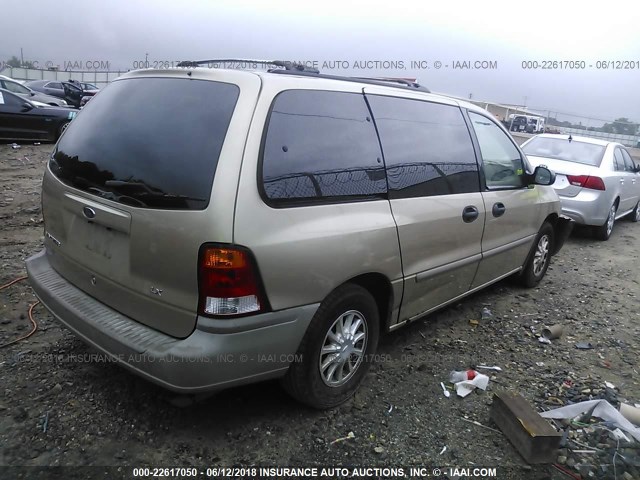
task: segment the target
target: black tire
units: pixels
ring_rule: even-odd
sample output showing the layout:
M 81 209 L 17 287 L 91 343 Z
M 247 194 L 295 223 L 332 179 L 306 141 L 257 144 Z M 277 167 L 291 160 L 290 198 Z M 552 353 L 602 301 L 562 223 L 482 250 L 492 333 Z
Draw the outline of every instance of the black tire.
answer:
M 349 399 L 356 391 L 371 365 L 373 355 L 376 351 L 379 337 L 379 312 L 372 296 L 366 289 L 354 284 L 346 284 L 335 290 L 325 298 L 314 316 L 297 351 L 302 361 L 295 361 L 290 367 L 282 382 L 285 389 L 289 394 L 302 403 L 318 409 L 327 409 L 337 406 Z M 326 341 L 330 341 L 329 332 L 343 317 L 360 314 L 366 329 L 365 342 L 359 345 L 364 353 L 356 363 L 350 375 L 346 375 L 344 384 L 333 386 L 327 384 L 321 373 L 321 351 Z M 352 360 L 357 354 L 347 355 L 343 366 L 334 369 L 344 373 L 344 365 L 350 366 Z M 330 355 L 339 355 L 323 353 L 325 361 Z M 339 362 L 329 362 L 330 365 Z
M 542 226 L 536 238 L 532 249 L 522 272 L 519 278 L 519 282 L 525 287 L 530 288 L 537 286 L 544 276 L 549 266 L 554 243 L 554 229 L 550 223 L 545 222 Z
M 602 241 L 606 241 L 610 238 L 613 228 L 615 221 L 615 216 L 617 212 L 617 203 L 614 203 L 611 208 L 609 212 L 608 216 L 603 225 L 599 226 L 594 229 L 594 234 L 596 238 Z
M 71 121 L 66 121 L 61 124 L 60 125 L 57 132 L 56 141 L 62 135 L 68 126 L 70 122 Z
M 636 222 L 640 221 L 640 200 L 636 205 L 634 209 L 629 216 L 630 221 L 632 222 Z

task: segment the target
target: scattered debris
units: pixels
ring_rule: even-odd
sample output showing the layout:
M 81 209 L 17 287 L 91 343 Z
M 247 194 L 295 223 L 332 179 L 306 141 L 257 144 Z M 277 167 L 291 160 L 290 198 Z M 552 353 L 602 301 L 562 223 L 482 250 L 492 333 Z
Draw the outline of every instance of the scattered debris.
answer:
M 44 418 L 43 423 L 43 432 L 46 433 L 48 428 L 49 418 L 49 411 L 47 411 Z
M 380 446 L 376 446 L 374 449 L 374 452 L 378 454 L 381 454 L 385 452 L 385 451 L 384 447 Z
M 640 427 L 640 408 L 630 405 L 626 403 L 621 403 L 619 409 L 620 414 L 625 418 L 635 425 Z
M 443 382 L 440 382 L 440 384 L 441 386 L 445 397 L 449 398 L 450 397 L 450 393 L 446 387 Z
M 16 143 L 11 143 L 13 144 L 10 144 L 12 149 L 18 149 L 22 147 L 20 145 Z
M 582 402 L 547 411 L 541 414 L 542 418 L 557 419 L 572 419 L 585 413 L 589 413 L 589 417 L 597 417 L 609 422 L 613 425 L 631 434 L 636 440 L 640 441 L 640 428 L 636 427 L 607 401 L 602 399 Z
M 464 398 L 477 388 L 479 388 L 482 390 L 486 390 L 489 382 L 489 377 L 483 374 L 477 373 L 471 380 L 467 380 L 459 381 L 455 383 L 455 387 L 457 395 Z
M 562 325 L 557 324 L 550 327 L 543 328 L 542 333 L 542 337 L 547 338 L 545 339 L 552 340 L 557 339 L 561 337 L 564 329 Z
M 502 370 L 503 369 L 498 366 L 493 366 L 479 365 L 475 367 L 479 369 L 493 370 L 496 371 L 501 372 Z
M 441 455 L 445 453 L 447 449 L 447 446 L 444 446 L 440 452 L 439 456 L 440 455 Z
M 470 369 L 465 371 L 451 371 L 449 377 L 449 381 L 454 384 L 462 381 L 469 380 L 473 380 L 478 373 L 474 369 Z
M 583 350 L 593 349 L 593 345 L 589 342 L 579 342 L 575 344 L 576 349 L 577 348 Z
M 493 315 L 491 311 L 488 307 L 483 307 L 483 308 L 481 312 L 481 320 L 485 320 L 490 319 Z
M 538 341 L 543 344 L 551 344 L 551 340 L 543 336 L 539 336 L 541 337 L 538 337 Z
M 474 327 L 479 325 L 479 321 L 474 319 L 470 319 L 469 322 L 470 325 L 474 326 Z
M 470 420 L 462 417 L 461 420 L 475 425 L 485 429 L 490 430 L 494 432 L 502 434 L 502 432 L 493 428 L 486 426 L 477 421 L 473 420 Z
M 351 439 L 354 439 L 355 437 L 355 436 L 354 432 L 350 431 L 347 435 L 347 436 L 339 438 L 336 439 L 331 442 L 332 445 L 338 443 Z

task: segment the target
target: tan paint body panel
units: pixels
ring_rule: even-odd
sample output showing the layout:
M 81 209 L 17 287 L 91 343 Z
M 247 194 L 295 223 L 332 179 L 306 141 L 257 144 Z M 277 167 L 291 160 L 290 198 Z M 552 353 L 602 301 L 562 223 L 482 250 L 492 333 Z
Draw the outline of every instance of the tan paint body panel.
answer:
M 482 248 L 483 256 L 473 283 L 472 288 L 486 283 L 495 278 L 521 267 L 524 263 L 542 223 L 538 213 L 541 207 L 537 188 L 522 188 L 513 190 L 485 191 L 482 195 L 485 203 L 486 215 L 484 233 L 482 237 Z M 501 202 L 506 207 L 505 214 L 495 218 L 492 213 L 493 204 Z
M 357 84 L 326 80 L 301 81 L 295 77 L 283 76 L 277 82 L 265 80 L 247 142 L 238 191 L 234 237 L 236 243 L 249 247 L 255 255 L 271 306 L 275 310 L 322 301 L 331 291 L 343 283 L 361 274 L 376 273 L 383 275 L 391 282 L 394 292 L 393 310 L 397 312 L 402 292 L 402 269 L 396 228 L 388 200 L 382 200 L 281 208 L 273 208 L 265 204 L 258 192 L 260 146 L 268 112 L 275 96 L 282 91 L 292 89 L 330 90 L 361 93 L 363 89 Z

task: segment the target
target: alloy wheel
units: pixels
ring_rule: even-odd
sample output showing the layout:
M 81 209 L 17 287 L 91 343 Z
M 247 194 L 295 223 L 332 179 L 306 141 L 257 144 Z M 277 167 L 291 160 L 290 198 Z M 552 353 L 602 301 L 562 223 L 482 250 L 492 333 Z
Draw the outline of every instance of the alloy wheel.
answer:
M 340 315 L 329 329 L 322 344 L 318 364 L 321 377 L 326 386 L 333 387 L 338 387 L 345 384 L 355 373 L 363 360 L 367 344 L 367 323 L 363 314 L 355 310 L 350 310 Z
M 544 270 L 545 266 L 548 261 L 550 249 L 550 240 L 548 235 L 543 235 L 539 239 L 534 256 L 533 263 L 533 274 L 537 277 L 541 275 Z
M 614 225 L 615 220 L 616 208 L 615 204 L 611 207 L 607 221 L 607 235 L 608 237 L 611 233 Z

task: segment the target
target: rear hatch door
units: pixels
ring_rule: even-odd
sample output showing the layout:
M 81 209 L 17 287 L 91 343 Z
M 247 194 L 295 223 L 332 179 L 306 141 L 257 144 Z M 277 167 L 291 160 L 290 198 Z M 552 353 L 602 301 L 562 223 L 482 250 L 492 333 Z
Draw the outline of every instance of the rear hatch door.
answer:
M 206 242 L 231 242 L 236 188 L 244 143 L 260 88 L 259 76 L 246 72 L 150 71 L 127 75 L 109 85 L 84 108 L 62 136 L 53 153 L 43 183 L 43 211 L 45 222 L 45 245 L 53 268 L 69 281 L 103 303 L 135 320 L 175 337 L 187 337 L 195 328 L 198 301 L 197 264 L 199 247 Z

